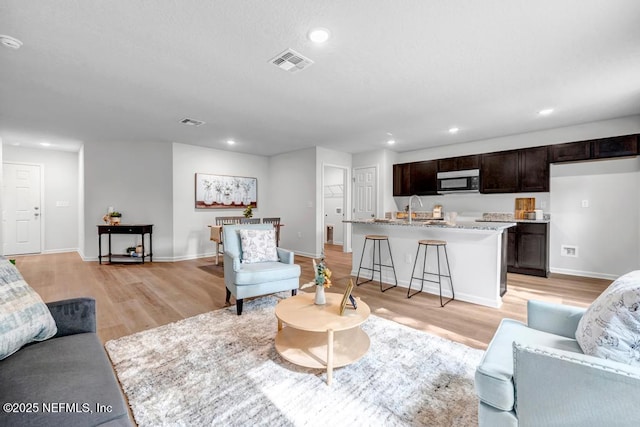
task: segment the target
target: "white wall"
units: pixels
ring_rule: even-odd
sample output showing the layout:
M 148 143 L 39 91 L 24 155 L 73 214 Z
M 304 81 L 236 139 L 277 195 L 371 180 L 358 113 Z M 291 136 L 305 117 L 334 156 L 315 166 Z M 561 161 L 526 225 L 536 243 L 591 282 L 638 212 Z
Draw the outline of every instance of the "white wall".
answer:
M 318 218 L 322 213 L 319 207 L 319 199 L 323 197 L 317 176 L 316 157 L 316 148 L 310 148 L 277 155 L 270 158 L 268 195 L 271 205 L 277 214 L 272 215 L 281 217 L 281 221 L 286 225 L 281 229 L 280 246 L 305 256 L 320 257 L 322 243 Z
M 640 269 L 640 193 L 639 189 L 640 175 L 640 158 L 632 158 L 564 164 L 554 164 L 551 168 L 551 198 L 552 212 L 550 254 L 550 266 L 552 272 L 613 279 L 627 272 Z M 561 256 L 561 245 L 577 246 L 577 258 Z M 584 200 L 588 201 L 588 207 L 581 207 Z
M 123 224 L 153 224 L 153 261 L 171 260 L 173 256 L 173 207 L 172 148 L 171 144 L 146 142 L 93 142 L 85 143 L 84 150 L 85 165 L 84 188 L 85 241 L 82 253 L 87 260 L 97 260 L 98 240 L 96 225 L 102 223 L 102 219 L 110 205 L 123 214 L 122 220 Z M 140 236 L 113 236 L 113 253 L 123 253 L 127 247 L 139 242 Z M 104 238 L 102 253 L 106 253 L 106 238 Z
M 173 143 L 173 258 L 179 260 L 215 255 L 215 246 L 209 239 L 210 234 L 208 225 L 215 224 L 215 216 L 242 216 L 243 209 L 195 209 L 195 174 L 200 173 L 237 176 L 256 177 L 258 194 L 257 208 L 253 210 L 254 217 L 284 216 L 283 220 L 286 224 L 286 211 L 272 204 L 269 195 L 270 182 L 269 171 L 269 159 L 265 157 L 211 149 L 183 144 Z M 288 226 L 283 228 L 282 235 L 286 235 L 285 230 Z
M 44 199 L 41 207 L 44 238 L 43 253 L 77 251 L 79 241 L 78 237 L 79 205 L 78 188 L 79 182 L 78 153 L 45 149 L 35 149 L 9 145 L 3 147 L 4 157 L 4 162 L 30 163 L 42 165 L 44 188 L 43 187 Z M 60 207 L 57 202 L 65 202 Z

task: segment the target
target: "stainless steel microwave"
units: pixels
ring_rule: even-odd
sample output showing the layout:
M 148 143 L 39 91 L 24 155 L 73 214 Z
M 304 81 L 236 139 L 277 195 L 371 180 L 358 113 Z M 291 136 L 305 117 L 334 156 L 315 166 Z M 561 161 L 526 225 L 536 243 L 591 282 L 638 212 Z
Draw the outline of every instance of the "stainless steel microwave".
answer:
M 479 192 L 479 169 L 470 169 L 472 170 L 467 170 L 447 172 L 438 172 L 437 177 L 437 185 L 438 193 L 442 194 L 465 193 L 475 193 Z

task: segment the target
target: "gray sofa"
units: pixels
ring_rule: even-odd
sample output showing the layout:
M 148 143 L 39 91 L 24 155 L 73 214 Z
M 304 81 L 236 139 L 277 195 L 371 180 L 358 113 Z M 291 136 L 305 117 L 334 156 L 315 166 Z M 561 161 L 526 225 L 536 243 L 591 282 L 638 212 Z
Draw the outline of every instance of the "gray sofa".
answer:
M 132 426 L 127 407 L 110 363 L 102 344 L 96 333 L 95 300 L 88 298 L 77 298 L 47 304 L 59 330 L 54 337 L 44 341 L 30 344 L 0 362 L 0 426 Z

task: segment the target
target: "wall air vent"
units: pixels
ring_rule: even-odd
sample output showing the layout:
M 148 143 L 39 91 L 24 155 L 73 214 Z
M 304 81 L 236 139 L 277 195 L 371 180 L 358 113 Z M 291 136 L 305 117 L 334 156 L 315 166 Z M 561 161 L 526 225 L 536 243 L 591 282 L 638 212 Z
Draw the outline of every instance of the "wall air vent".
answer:
M 181 120 L 180 119 L 180 123 L 185 124 L 183 125 L 193 126 L 197 127 L 202 125 L 206 123 L 205 122 L 189 118 L 185 118 Z
M 287 49 L 270 60 L 271 63 L 282 69 L 293 73 L 307 68 L 315 62 L 305 57 L 299 53 L 291 49 Z

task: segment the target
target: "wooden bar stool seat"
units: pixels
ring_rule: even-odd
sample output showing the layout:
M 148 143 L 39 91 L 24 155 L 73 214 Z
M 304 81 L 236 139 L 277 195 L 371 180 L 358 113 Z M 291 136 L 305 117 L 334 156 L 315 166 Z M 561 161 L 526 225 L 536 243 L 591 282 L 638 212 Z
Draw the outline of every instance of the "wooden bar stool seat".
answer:
M 443 240 L 424 239 L 418 241 L 418 247 L 409 285 L 407 296 L 409 298 L 418 293 L 422 292 L 425 280 L 427 282 L 438 283 L 439 289 L 440 304 L 442 308 L 456 297 L 455 296 L 446 246 L 447 242 Z M 434 247 L 436 251 L 437 268 L 437 272 L 431 272 L 427 271 L 427 253 L 430 246 Z M 442 292 L 442 278 L 448 278 L 451 289 L 451 298 L 443 303 Z M 424 251 L 422 272 L 421 276 L 415 276 L 415 272 L 420 252 L 421 247 L 424 247 Z M 442 274 L 440 267 L 440 248 L 443 248 L 447 269 L 447 274 Z M 421 285 L 420 290 L 413 293 L 411 291 L 412 283 L 414 279 L 419 280 Z M 426 279 L 425 276 L 437 276 L 437 280 Z
M 397 279 L 389 242 L 388 236 L 384 235 L 365 235 L 365 239 L 361 258 L 356 280 L 356 286 L 373 281 L 376 271 L 379 275 L 379 283 L 381 292 L 385 292 L 387 290 L 397 286 Z M 395 284 L 384 289 L 382 283 L 382 267 L 391 269 L 393 272 L 394 280 Z M 367 244 L 370 240 L 373 246 L 372 261 L 371 267 L 363 267 L 362 264 L 365 251 L 366 253 Z M 386 240 L 391 264 L 390 265 L 382 264 L 381 255 L 381 242 Z M 361 282 L 359 281 L 361 269 L 371 271 L 371 278 Z M 376 251 L 378 256 L 376 262 Z

